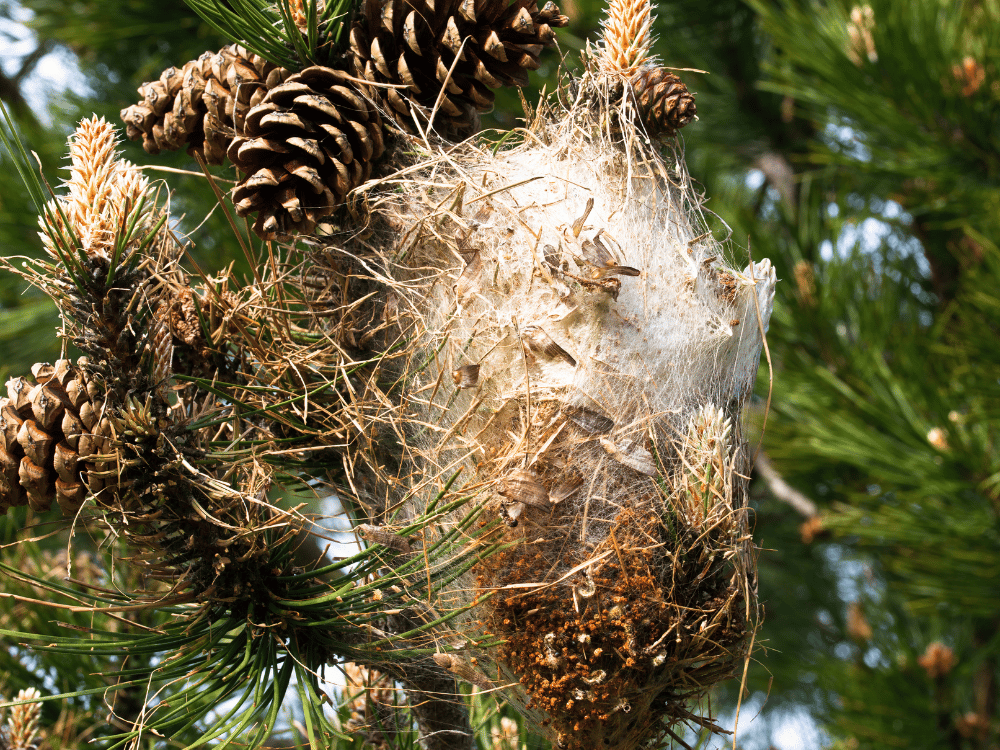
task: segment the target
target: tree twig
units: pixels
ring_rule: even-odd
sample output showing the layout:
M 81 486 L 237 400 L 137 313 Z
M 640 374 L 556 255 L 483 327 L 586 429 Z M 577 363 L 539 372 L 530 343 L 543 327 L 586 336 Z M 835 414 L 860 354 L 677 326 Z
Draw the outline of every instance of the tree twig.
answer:
M 785 481 L 775 469 L 767 456 L 764 452 L 759 452 L 755 461 L 755 469 L 761 478 L 766 482 L 771 493 L 778 499 L 788 504 L 803 517 L 810 519 L 819 515 L 819 510 L 816 504 L 802 493 L 794 488 Z

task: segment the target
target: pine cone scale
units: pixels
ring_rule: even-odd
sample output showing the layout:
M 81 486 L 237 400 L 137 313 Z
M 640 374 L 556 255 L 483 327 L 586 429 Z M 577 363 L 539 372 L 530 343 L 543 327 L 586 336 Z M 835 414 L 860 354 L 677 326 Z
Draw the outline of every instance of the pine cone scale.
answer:
M 494 76 L 486 65 L 478 58 L 474 58 L 475 69 L 472 76 L 479 82 L 490 89 L 496 89 L 503 86 L 504 82 Z M 488 92 L 490 102 L 492 103 L 493 99 L 493 92 Z M 474 56 L 470 50 L 470 56 Z M 504 65 L 512 65 L 509 62 Z
M 304 182 L 310 187 L 314 194 L 322 194 L 324 188 L 324 184 L 322 178 L 317 170 L 309 165 L 299 161 L 291 160 L 285 163 L 285 168 L 291 174 L 297 177 Z
M 96 434 L 97 430 L 95 432 L 82 434 L 78 446 L 78 459 L 83 460 L 90 459 L 96 456 L 104 455 L 102 452 L 105 447 L 107 440 L 103 435 Z M 102 424 L 97 428 L 107 430 L 110 426 Z
M 47 492 L 50 484 L 50 478 L 48 472 L 42 467 L 37 465 L 30 457 L 22 458 L 19 467 L 19 480 L 21 485 L 26 491 L 28 505 L 36 512 L 47 512 L 51 506 L 52 496 Z
M 194 114 L 198 113 L 198 108 L 202 101 L 205 87 L 205 80 L 203 75 L 194 66 L 186 71 L 183 81 L 182 88 L 179 98 L 182 102 L 182 106 L 188 111 Z
M 164 119 L 164 123 L 162 127 L 162 142 L 164 146 L 170 150 L 177 150 L 184 144 L 189 128 L 185 125 L 184 120 L 173 115 L 173 113 L 167 113 Z
M 292 99 L 303 94 L 313 94 L 313 88 L 299 80 L 289 79 L 269 91 L 272 102 L 288 97 Z
M 345 123 L 346 120 L 339 110 L 327 97 L 314 94 L 302 94 L 295 97 L 291 104 L 293 106 L 298 104 L 300 109 L 313 110 L 309 113 L 311 117 L 321 116 L 339 123 Z
M 20 458 L 13 455 L 4 448 L 0 448 L 0 496 L 0 505 L 15 506 L 24 504 L 18 501 L 23 491 L 19 482 L 19 473 Z
M 163 86 L 168 97 L 174 97 L 178 93 L 182 86 L 183 80 L 183 73 L 172 66 L 161 72 L 160 82 Z
M 7 385 L 8 395 L 14 410 L 19 413 L 26 407 L 30 407 L 30 402 L 28 399 L 28 394 L 30 387 L 26 381 L 22 378 L 8 380 Z
M 218 120 L 223 121 L 227 118 L 226 105 L 231 98 L 228 90 L 223 88 L 221 83 L 213 79 L 209 79 L 206 83 L 202 98 L 208 112 Z
M 65 385 L 65 389 L 71 405 L 75 410 L 79 410 L 85 402 L 89 401 L 89 394 L 85 384 L 80 380 L 72 380 Z
M 275 68 L 269 72 L 266 78 L 266 88 L 269 90 L 276 87 L 286 80 L 290 72 L 282 68 Z
M 79 410 L 80 419 L 84 425 L 85 430 L 92 430 L 96 427 L 99 418 L 97 410 L 92 402 L 88 400 L 82 404 Z
M 248 59 L 236 58 L 228 68 L 225 79 L 231 91 L 235 91 L 239 98 L 248 102 L 257 84 L 261 83 L 256 67 L 251 64 Z
M 3 424 L 3 444 L 5 448 L 9 446 L 17 441 L 17 435 L 24 420 L 17 412 L 12 403 L 7 398 L 0 411 L 0 420 Z
M 462 0 L 457 11 L 463 19 L 472 24 L 477 24 L 476 5 L 475 0 Z
M 61 428 L 68 446 L 76 451 L 80 437 L 84 432 L 86 428 L 78 415 L 73 413 L 73 410 L 66 410 L 63 417 Z
M 364 16 L 370 19 L 378 18 L 381 28 L 394 34 L 397 30 L 394 26 L 395 5 L 392 3 L 387 3 L 383 4 L 380 0 L 366 0 Z
M 142 94 L 146 102 L 156 117 L 161 117 L 170 107 L 172 103 L 164 86 L 159 81 L 155 81 L 144 84 L 140 89 L 138 93 Z
M 300 202 L 292 185 L 286 185 L 278 194 L 276 200 L 288 214 L 292 221 L 297 223 L 303 220 L 304 216 Z
M 288 148 L 276 141 L 260 137 L 262 138 L 246 139 L 238 138 L 233 140 L 229 150 L 234 151 L 229 157 L 231 161 L 243 163 L 255 168 L 269 167 L 276 163 L 282 155 L 290 152 Z
M 55 444 L 54 455 L 53 462 L 54 468 L 59 477 L 63 482 L 71 484 L 76 481 L 76 471 L 79 458 L 78 453 L 70 447 L 66 441 Z
M 481 48 L 494 58 L 500 62 L 508 62 L 505 48 L 501 40 L 494 30 L 490 29 L 488 35 L 480 43 Z
M 421 93 L 421 89 L 412 73 L 409 69 L 405 56 L 401 56 L 397 62 L 397 74 L 400 80 L 416 93 Z M 388 70 L 383 61 L 382 62 L 384 67 Z M 388 71 L 385 75 L 389 75 Z
M 277 170 L 268 168 L 257 172 L 238 187 L 243 187 L 249 190 L 257 189 L 267 187 L 274 187 L 278 185 L 280 180 L 281 175 L 285 173 L 283 168 L 280 172 Z
M 374 65 L 377 71 L 388 78 L 392 78 L 392 72 L 381 50 L 381 45 L 377 36 L 372 40 L 370 49 L 371 53 L 371 61 Z
M 350 189 L 351 182 L 350 178 L 351 176 L 346 167 L 343 163 L 337 161 L 332 164 L 333 170 L 331 176 L 334 182 L 333 186 L 337 193 L 347 193 Z
M 493 106 L 494 98 L 492 93 L 486 85 L 476 80 L 469 88 L 468 92 L 474 103 L 481 111 L 487 111 Z
M 29 397 L 31 401 L 33 414 L 38 425 L 44 430 L 50 429 L 56 421 L 60 419 L 63 413 L 65 405 L 68 399 L 64 394 L 51 388 L 47 385 L 39 383 L 32 391 Z
M 311 139 L 294 136 L 287 139 L 286 144 L 302 151 L 311 158 L 321 165 L 325 163 L 327 157 L 326 152 L 320 147 L 319 140 Z
M 422 55 L 422 45 L 427 44 L 430 39 L 429 27 L 423 21 L 423 19 L 417 16 L 416 11 L 411 11 L 406 17 L 402 27 L 402 38 L 413 52 L 418 55 Z
M 265 115 L 260 121 L 260 128 L 265 131 L 270 128 L 283 128 L 298 129 L 308 132 L 315 132 L 311 123 L 304 120 L 297 114 L 290 112 L 277 111 Z
M 448 17 L 442 41 L 446 47 L 455 55 L 459 55 L 463 53 L 462 46 L 462 36 L 455 21 L 454 17 Z
M 436 71 L 436 80 L 444 87 L 446 92 L 453 95 L 463 93 L 463 89 L 455 80 L 452 74 L 452 70 L 447 66 L 441 58 L 438 57 Z
M 521 7 L 514 18 L 509 22 L 509 27 L 513 32 L 527 35 L 535 33 L 535 28 L 530 15 L 525 7 Z
M 55 481 L 56 500 L 65 515 L 74 515 L 85 499 L 87 490 L 85 486 L 78 482 L 66 482 L 58 477 Z
M 354 160 L 353 151 L 350 141 L 347 136 L 343 131 L 331 124 L 327 123 L 320 123 L 320 127 L 332 142 L 330 142 L 324 139 L 324 143 L 330 143 L 331 148 L 325 151 L 331 160 L 339 160 L 345 163 L 349 163 Z M 339 153 L 339 157 L 334 156 Z
M 278 105 L 269 101 L 264 101 L 251 109 L 244 121 L 244 131 L 259 131 L 261 127 L 260 122 L 263 117 L 269 114 L 280 110 Z
M 22 424 L 17 436 L 18 442 L 27 457 L 36 464 L 44 464 L 50 452 L 54 440 L 31 419 L 27 419 Z

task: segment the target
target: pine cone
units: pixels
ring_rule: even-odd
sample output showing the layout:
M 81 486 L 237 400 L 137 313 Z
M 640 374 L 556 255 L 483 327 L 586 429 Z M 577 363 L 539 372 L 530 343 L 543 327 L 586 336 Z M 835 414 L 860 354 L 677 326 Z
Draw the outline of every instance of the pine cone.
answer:
M 263 238 L 270 239 L 312 231 L 320 219 L 332 213 L 350 191 L 369 178 L 372 162 L 383 153 L 381 120 L 373 104 L 358 92 L 346 72 L 318 66 L 305 69 L 269 90 L 261 102 L 249 111 L 243 124 L 243 133 L 231 142 L 228 153 L 230 160 L 247 176 L 232 193 L 238 215 L 245 216 L 258 211 L 254 231 Z
M 446 135 L 466 136 L 478 129 L 478 113 L 493 109 L 494 90 L 502 86 L 524 86 L 527 82 L 527 69 L 538 69 L 541 48 L 555 46 L 554 28 L 569 24 L 552 1 L 539 10 L 535 0 L 517 0 L 509 6 L 506 0 L 366 0 L 350 34 L 356 75 L 377 84 L 376 91 L 386 99 L 401 127 L 413 133 L 413 110 L 426 121 L 437 103 L 434 129 Z
M 662 67 L 649 66 L 638 71 L 632 79 L 640 116 L 650 136 L 661 135 L 669 137 L 675 135 L 676 131 L 693 121 L 697 112 L 694 98 L 680 78 Z
M 85 373 L 86 358 L 81 358 L 76 367 L 67 360 L 59 360 L 53 365 L 38 363 L 32 369 L 34 384 L 23 377 L 9 379 L 7 383 L 8 397 L 0 399 L 0 515 L 6 513 L 7 508 L 27 504 L 37 512 L 48 511 L 54 497 L 66 516 L 75 514 L 89 492 L 96 492 L 114 480 L 115 470 L 108 470 L 108 462 L 96 459 L 109 449 L 113 431 L 110 420 L 103 412 L 102 389 Z
M 176 150 L 187 144 L 189 153 L 199 152 L 208 164 L 223 164 L 230 141 L 241 127 L 243 118 L 250 108 L 262 100 L 269 85 L 277 85 L 286 72 L 238 45 L 228 45 L 218 53 L 206 52 L 196 60 L 186 63 L 181 70 L 172 67 L 164 71 L 158 81 L 144 83 L 138 90 L 144 100 L 121 111 L 128 138 L 132 140 L 142 139 L 146 153 L 156 154 L 163 150 Z

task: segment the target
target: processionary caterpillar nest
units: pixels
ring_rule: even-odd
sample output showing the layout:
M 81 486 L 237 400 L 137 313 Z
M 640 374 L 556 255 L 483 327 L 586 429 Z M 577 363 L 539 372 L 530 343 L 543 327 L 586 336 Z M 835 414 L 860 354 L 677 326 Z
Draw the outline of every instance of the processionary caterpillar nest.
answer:
M 455 490 L 478 497 L 483 535 L 469 543 L 502 542 L 504 547 L 455 584 L 456 598 L 478 601 L 469 622 L 504 642 L 477 658 L 484 677 L 499 685 L 516 684 L 515 703 L 562 748 L 632 747 L 682 722 L 714 726 L 692 711 L 692 702 L 743 664 L 758 617 L 754 554 L 745 495 L 751 457 L 740 432 L 739 413 L 752 388 L 773 301 L 775 273 L 767 260 L 736 270 L 707 228 L 679 152 L 653 148 L 636 126 L 620 82 L 602 73 L 587 73 L 569 107 L 540 111 L 519 147 L 502 151 L 462 147 L 405 172 L 399 191 L 375 204 L 399 235 L 383 255 L 400 307 L 412 310 L 420 340 L 410 359 L 403 438 L 414 476 L 436 488 L 461 471 Z M 414 519 L 429 510 L 416 499 L 435 494 L 411 489 L 403 514 Z

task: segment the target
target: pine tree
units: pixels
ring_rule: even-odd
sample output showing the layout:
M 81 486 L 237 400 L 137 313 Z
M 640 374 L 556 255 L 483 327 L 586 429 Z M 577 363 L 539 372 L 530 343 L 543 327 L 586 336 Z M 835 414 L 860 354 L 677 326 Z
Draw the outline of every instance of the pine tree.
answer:
M 310 745 L 321 746 L 339 735 L 338 720 L 323 711 L 320 671 L 341 658 L 388 675 L 407 697 L 408 709 L 387 718 L 431 748 L 471 747 L 475 736 L 459 682 L 490 690 L 498 683 L 525 723 L 563 748 L 640 746 L 688 731 L 719 731 L 700 701 L 714 685 L 733 676 L 747 655 L 758 620 L 754 558 L 747 526 L 747 450 L 738 415 L 753 383 L 776 282 L 769 261 L 734 268 L 708 234 L 681 160 L 665 162 L 650 134 L 672 135 L 691 120 L 691 98 L 675 80 L 646 70 L 642 54 L 621 59 L 632 14 L 648 34 L 649 5 L 613 2 L 600 46 L 588 52 L 571 101 L 539 104 L 528 140 L 513 149 L 478 140 L 454 149 L 446 168 L 435 154 L 452 127 L 413 138 L 401 112 L 379 112 L 378 81 L 356 77 L 344 32 L 349 4 L 286 3 L 243 16 L 215 5 L 198 9 L 240 45 L 161 74 L 122 115 L 148 152 L 189 145 L 204 164 L 221 135 L 232 138 L 225 152 L 243 174 L 231 197 L 239 214 L 261 213 L 253 231 L 269 244 L 245 243 L 252 276 L 188 274 L 161 195 L 117 150 L 112 128 L 101 117 L 82 120 L 70 140 L 71 175 L 57 191 L 33 175 L 26 150 L 13 134 L 3 141 L 36 205 L 46 257 L 7 268 L 54 299 L 64 324 L 61 336 L 89 356 L 33 368 L 34 382 L 12 378 L 4 404 L 5 505 L 45 513 L 53 498 L 142 576 L 139 585 L 109 588 L 83 582 L 76 598 L 148 615 L 154 634 L 94 627 L 87 636 L 61 638 L 50 648 L 75 656 L 118 648 L 157 668 L 141 679 L 132 667 L 113 672 L 125 694 L 147 684 L 170 695 L 122 718 L 122 743 L 183 732 L 260 745 L 273 728 L 294 676 Z M 467 37 L 456 49 L 448 37 L 456 16 L 441 16 L 454 67 L 475 59 L 469 38 L 502 63 L 471 66 L 474 80 L 516 83 L 565 19 L 551 3 L 541 10 L 517 4 L 462 6 Z M 316 491 L 334 493 L 368 546 L 346 560 L 299 553 L 313 521 L 293 501 Z M 378 45 L 446 57 L 442 47 L 414 48 L 421 37 L 412 15 Z M 553 295 L 588 311 L 561 334 L 550 317 Z M 538 235 L 518 229 L 527 222 L 572 231 L 537 260 Z M 676 333 L 650 358 L 638 322 Z M 9 569 L 13 579 L 63 597 L 71 594 L 28 571 Z M 402 95 L 453 93 L 448 72 Z M 469 256 L 464 200 L 477 206 L 478 246 Z M 454 366 L 459 388 L 419 395 Z M 7 633 L 23 649 L 42 637 L 24 629 Z M 444 293 L 436 280 L 458 271 L 463 281 Z M 473 312 L 465 296 L 472 291 L 491 311 Z M 214 718 L 215 702 L 232 698 L 234 710 Z M 579 190 L 546 201 L 568 178 Z M 525 177 L 505 186 L 496 176 L 525 170 Z M 465 358 L 490 363 L 474 378 Z M 383 179 L 364 182 L 382 156 Z M 437 329 L 445 315 L 457 330 Z
M 825 4 L 788 0 L 706 3 L 677 0 L 656 7 L 661 61 L 710 73 L 678 73 L 696 97 L 699 120 L 682 131 L 691 172 L 706 188 L 709 204 L 754 258 L 771 257 L 781 279 L 768 340 L 775 381 L 753 487 L 764 620 L 740 718 L 739 746 L 766 746 L 789 711 L 804 711 L 823 729 L 823 745 L 850 748 L 894 746 L 984 748 L 997 746 L 1000 721 L 996 583 L 1000 557 L 996 456 L 998 280 L 997 174 L 1000 95 L 997 91 L 996 9 L 989 2 Z M 131 87 L 224 42 L 218 38 L 186 48 L 166 33 L 183 27 L 168 18 L 154 34 L 158 58 L 130 77 Z M 22 602 L 0 622 L 3 629 L 35 632 L 52 640 L 64 634 L 42 610 Z M 47 664 L 64 692 L 83 684 L 102 690 L 84 657 Z M 97 43 L 83 22 L 73 43 L 106 64 L 115 45 L 134 51 L 136 42 L 108 33 Z M 31 206 L 3 187 L 7 226 L 20 227 L 19 247 L 31 244 Z M 379 713 L 370 702 L 354 709 L 372 741 L 393 739 L 391 712 Z M 26 661 L 6 655 L 4 697 L 40 684 Z M 55 553 L 23 552 L 10 564 L 24 573 L 54 569 Z M 116 713 L 125 727 L 143 698 L 134 691 L 120 691 Z M 51 8 L 36 1 L 39 28 L 61 33 Z M 76 578 L 96 582 L 89 558 L 78 558 Z M 737 704 L 735 688 L 715 699 L 721 715 Z M 392 702 L 384 675 L 359 673 L 356 680 L 374 682 Z M 33 598 L 29 585 L 7 577 L 4 589 Z M 129 90 L 108 106 L 108 116 L 136 101 Z M 59 355 L 29 355 L 10 371 L 19 376 L 33 362 Z M 86 616 L 66 613 L 61 619 L 88 628 Z M 746 420 L 764 422 L 763 398 Z M 747 713 L 767 693 L 760 717 Z M 498 737 L 512 725 L 492 718 Z M 161 4 L 152 9 L 170 16 L 178 11 Z M 53 146 L 47 161 L 53 167 L 61 153 Z M 579 16 L 597 17 L 584 2 Z M 135 615 L 141 627 L 161 625 Z M 51 317 L 36 330 L 52 329 Z

